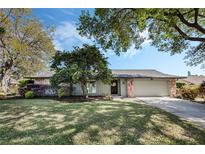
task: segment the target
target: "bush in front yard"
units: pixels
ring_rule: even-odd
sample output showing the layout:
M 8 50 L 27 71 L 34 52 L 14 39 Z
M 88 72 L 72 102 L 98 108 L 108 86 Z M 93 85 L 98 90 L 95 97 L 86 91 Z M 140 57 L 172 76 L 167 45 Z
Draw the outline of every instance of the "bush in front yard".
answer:
M 201 98 L 202 96 L 205 100 L 205 81 L 203 81 L 200 85 L 200 87 L 199 87 Z
M 193 100 L 198 96 L 200 92 L 198 87 L 183 87 L 180 91 L 181 95 L 183 99 Z
M 34 95 L 33 91 L 27 91 L 25 94 L 25 98 L 28 99 L 29 99 L 34 97 Z
M 179 89 L 183 88 L 186 84 L 187 83 L 180 82 L 176 82 L 176 87 Z
M 6 97 L 6 95 L 2 92 L 0 92 L 0 100 L 2 97 L 2 99 Z
M 113 100 L 113 99 L 112 95 L 105 95 L 104 99 L 107 100 Z
M 24 87 L 28 84 L 34 84 L 34 81 L 32 80 L 20 80 L 18 85 L 20 86 L 18 87 Z
M 63 88 L 58 89 L 57 93 L 59 98 L 63 98 L 61 97 L 65 96 L 65 92 L 66 94 L 65 89 L 66 88 L 61 87 Z

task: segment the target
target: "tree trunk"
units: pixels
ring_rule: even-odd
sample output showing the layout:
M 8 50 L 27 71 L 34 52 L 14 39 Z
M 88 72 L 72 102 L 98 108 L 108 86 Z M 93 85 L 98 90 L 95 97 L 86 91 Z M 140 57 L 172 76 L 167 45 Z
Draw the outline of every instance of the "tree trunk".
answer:
M 82 89 L 83 93 L 83 96 L 86 100 L 88 97 L 88 93 L 87 86 L 87 82 L 85 81 L 84 80 L 81 84 Z
M 70 87 L 69 92 L 70 94 L 68 95 L 72 96 L 73 89 L 73 85 L 74 84 L 70 83 L 70 85 L 69 89 Z
M 13 59 L 8 59 L 4 61 L 5 55 L 3 50 L 2 66 L 1 64 L 1 67 L 4 68 L 0 70 L 0 79 L 1 85 L 0 83 L 1 89 L 4 93 L 5 94 L 7 94 L 9 89 L 10 82 L 11 76 L 13 72 L 12 70 L 13 66 L 13 61 L 14 63 Z
M 10 76 L 6 74 L 5 74 L 1 81 L 1 86 L 4 93 L 5 94 L 7 94 L 9 89 L 10 80 Z

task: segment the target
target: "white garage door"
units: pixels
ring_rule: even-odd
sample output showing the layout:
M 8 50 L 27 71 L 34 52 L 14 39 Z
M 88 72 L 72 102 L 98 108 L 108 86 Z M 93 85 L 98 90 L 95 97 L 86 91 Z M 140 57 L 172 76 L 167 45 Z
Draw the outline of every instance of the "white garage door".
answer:
M 134 95 L 137 96 L 167 96 L 169 95 L 168 88 L 168 82 L 165 80 L 136 80 L 138 79 L 134 80 Z

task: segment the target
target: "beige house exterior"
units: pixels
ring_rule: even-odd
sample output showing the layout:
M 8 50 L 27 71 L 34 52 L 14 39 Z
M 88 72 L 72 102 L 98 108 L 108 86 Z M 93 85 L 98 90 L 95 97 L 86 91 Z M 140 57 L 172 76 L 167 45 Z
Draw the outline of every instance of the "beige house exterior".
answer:
M 173 75 L 165 74 L 161 72 L 154 70 L 112 70 L 113 76 L 114 76 L 114 80 L 112 81 L 111 85 L 107 84 L 105 84 L 101 81 L 93 81 L 88 84 L 88 92 L 90 96 L 98 96 L 115 95 L 125 97 L 151 96 L 171 96 L 171 97 L 175 96 L 176 92 L 176 80 L 184 78 L 185 77 L 181 77 Z M 35 76 L 26 78 L 34 79 L 35 80 L 35 84 L 45 84 L 49 85 L 49 78 L 52 76 Z M 76 95 L 77 96 L 82 95 L 82 92 L 81 87 L 79 84 L 75 84 L 74 86 L 73 84 L 73 91 L 72 95 Z

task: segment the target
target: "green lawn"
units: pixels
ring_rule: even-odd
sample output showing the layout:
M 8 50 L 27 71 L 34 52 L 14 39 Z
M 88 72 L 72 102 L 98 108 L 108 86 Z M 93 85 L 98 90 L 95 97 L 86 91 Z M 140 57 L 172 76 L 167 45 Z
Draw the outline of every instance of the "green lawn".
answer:
M 44 99 L 40 99 L 26 100 L 20 99 L 18 100 L 0 100 L 0 144 L 205 144 L 205 130 L 200 129 L 189 123 L 181 120 L 177 117 L 173 115 L 156 108 L 134 103 L 130 103 L 109 101 L 97 101 L 76 103 L 67 103 L 54 100 Z

